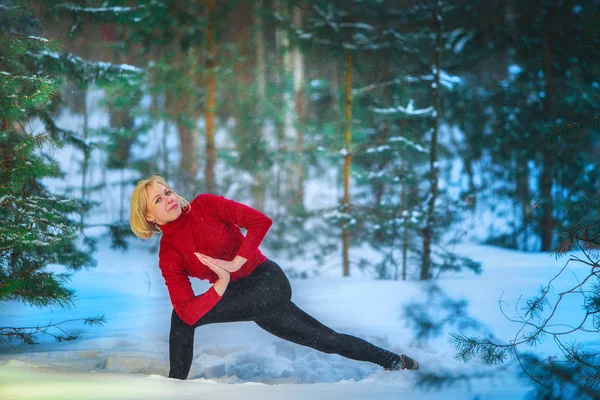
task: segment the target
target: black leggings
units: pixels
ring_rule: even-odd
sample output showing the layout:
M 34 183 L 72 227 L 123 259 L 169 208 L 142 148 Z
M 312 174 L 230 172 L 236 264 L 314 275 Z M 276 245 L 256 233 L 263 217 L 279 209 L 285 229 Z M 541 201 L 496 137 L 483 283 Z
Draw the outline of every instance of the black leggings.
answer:
M 373 345 L 366 341 L 353 336 L 338 333 L 322 324 L 296 306 L 291 300 L 291 286 L 283 271 L 275 262 L 268 260 L 256 268 L 250 276 L 230 283 L 220 301 L 194 325 L 187 325 L 173 310 L 169 342 L 170 369 L 169 378 L 186 379 L 192 363 L 193 353 L 194 332 L 196 327 L 208 324 L 241 321 L 253 321 L 263 329 L 280 338 L 327 353 L 335 353 L 351 359 L 371 362 L 386 368 L 391 367 L 394 362 L 399 359 L 398 355 Z

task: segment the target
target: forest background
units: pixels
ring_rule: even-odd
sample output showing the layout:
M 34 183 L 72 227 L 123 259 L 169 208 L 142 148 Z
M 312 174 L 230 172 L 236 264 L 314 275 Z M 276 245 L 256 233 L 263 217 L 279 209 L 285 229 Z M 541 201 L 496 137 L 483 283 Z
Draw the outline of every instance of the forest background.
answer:
M 431 280 L 463 270 L 479 272 L 479 264 L 452 253 L 452 246 L 464 239 L 529 252 L 565 252 L 574 247 L 564 228 L 598 216 L 598 207 L 582 207 L 598 196 L 600 170 L 598 40 L 600 21 L 598 1 L 333 1 L 210 1 L 0 1 L 3 39 L 2 56 L 2 130 L 3 182 L 12 182 L 29 195 L 42 193 L 42 177 L 62 178 L 67 184 L 53 183 L 53 194 L 78 201 L 61 211 L 85 237 L 86 257 L 76 251 L 74 232 L 69 253 L 36 261 L 36 270 L 54 262 L 80 267 L 93 264 L 94 235 L 110 233 L 114 247 L 126 249 L 131 237 L 128 221 L 128 196 L 137 180 L 155 173 L 163 175 L 188 200 L 204 191 L 239 200 L 270 215 L 275 223 L 263 246 L 291 257 L 314 257 L 316 269 L 286 272 L 295 277 L 310 277 L 321 269 L 338 268 L 344 277 L 358 271 L 380 279 Z M 66 171 L 58 171 L 46 151 L 31 172 L 20 169 L 20 145 L 35 155 L 41 140 L 74 149 Z M 13 245 L 5 231 L 3 250 L 7 299 L 19 299 L 23 286 L 11 281 L 17 253 L 34 244 Z M 54 117 L 67 111 L 80 118 L 80 128 L 58 126 Z M 69 299 L 67 291 L 49 296 L 41 292 L 40 306 Z M 15 186 L 5 185 L 2 206 L 6 212 L 18 202 L 8 195 Z M 360 257 L 364 248 L 374 250 L 378 257 Z M 324 186 L 334 193 L 318 192 Z

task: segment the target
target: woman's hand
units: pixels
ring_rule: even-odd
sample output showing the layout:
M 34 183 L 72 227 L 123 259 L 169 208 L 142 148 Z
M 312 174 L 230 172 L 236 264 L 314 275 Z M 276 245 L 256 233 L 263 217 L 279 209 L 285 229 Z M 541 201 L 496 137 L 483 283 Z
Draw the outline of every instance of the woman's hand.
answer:
M 214 262 L 206 256 L 199 253 L 194 253 L 200 261 L 217 274 L 218 278 L 213 287 L 217 293 L 222 297 L 230 281 L 230 272 L 222 268 L 216 263 Z
M 210 265 L 215 266 L 228 272 L 231 273 L 238 271 L 241 267 L 247 260 L 240 256 L 236 256 L 233 260 L 229 261 L 218 259 L 199 253 L 195 253 L 199 260 L 210 268 L 214 271 L 214 270 Z
M 220 279 L 230 279 L 230 272 L 221 266 L 216 262 L 214 262 L 218 260 L 196 252 L 194 253 L 200 261 L 214 272 L 215 272 Z

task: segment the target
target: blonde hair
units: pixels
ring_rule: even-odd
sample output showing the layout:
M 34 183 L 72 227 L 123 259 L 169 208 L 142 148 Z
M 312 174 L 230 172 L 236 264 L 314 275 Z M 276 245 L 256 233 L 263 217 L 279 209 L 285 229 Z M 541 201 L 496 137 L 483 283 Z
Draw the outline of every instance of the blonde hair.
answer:
M 146 189 L 149 186 L 157 188 L 159 184 L 165 186 L 175 194 L 182 209 L 182 212 L 189 211 L 190 206 L 189 202 L 175 192 L 166 181 L 164 178 L 158 175 L 153 175 L 148 179 L 140 180 L 133 191 L 131 198 L 130 213 L 130 225 L 131 229 L 136 236 L 143 239 L 147 239 L 161 232 L 156 224 L 146 220 L 147 209 L 148 201 Z

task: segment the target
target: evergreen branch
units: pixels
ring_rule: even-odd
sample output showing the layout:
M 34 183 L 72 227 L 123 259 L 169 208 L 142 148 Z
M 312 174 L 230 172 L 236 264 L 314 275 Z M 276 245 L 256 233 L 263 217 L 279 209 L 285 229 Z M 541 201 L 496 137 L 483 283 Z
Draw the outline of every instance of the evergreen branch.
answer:
M 27 96 L 26 95 L 25 100 L 30 100 L 40 95 L 50 88 L 50 85 L 45 85 L 35 93 L 29 96 Z
M 39 343 L 34 339 L 41 334 L 44 334 L 54 338 L 58 342 L 67 340 L 73 340 L 78 338 L 80 336 L 68 334 L 63 328 L 59 326 L 66 323 L 83 321 L 85 325 L 94 326 L 101 326 L 105 324 L 106 320 L 104 315 L 90 318 L 84 318 L 68 319 L 58 323 L 49 322 L 46 326 L 20 327 L 0 327 L 0 341 L 13 348 L 20 347 L 21 344 L 33 345 Z M 52 328 L 57 329 L 63 333 L 63 335 L 57 335 L 49 331 Z M 17 343 L 15 346 L 15 340 Z
M 579 363 L 599 372 L 600 372 L 600 366 L 592 364 L 583 359 L 575 349 L 574 350 L 575 345 L 572 346 L 572 348 L 568 348 L 565 344 L 564 345 L 558 336 L 555 336 L 554 339 L 555 342 L 563 352 L 570 359 L 574 360 Z
M 600 382 L 600 365 L 595 361 L 600 353 L 587 353 L 582 351 L 583 343 L 567 345 L 561 339 L 577 332 L 588 332 L 597 333 L 600 328 L 600 286 L 600 271 L 597 263 L 591 258 L 588 249 L 583 246 L 584 240 L 574 239 L 574 242 L 585 255 L 583 259 L 574 254 L 546 285 L 542 286 L 536 296 L 526 301 L 525 314 L 521 314 L 519 306 L 522 296 L 517 300 L 515 311 L 518 318 L 509 317 L 504 310 L 502 296 L 499 300 L 499 307 L 502 315 L 510 321 L 519 324 L 520 328 L 508 344 L 499 344 L 491 339 L 452 334 L 452 342 L 457 351 L 456 357 L 466 362 L 475 357 L 480 358 L 487 365 L 503 361 L 502 357 L 510 352 L 518 362 L 524 374 L 538 384 L 538 393 L 551 393 L 555 380 L 559 380 L 564 386 L 568 384 L 582 395 L 592 396 Z M 548 297 L 557 280 L 561 277 L 572 261 L 580 262 L 591 267 L 590 273 L 581 280 L 571 271 L 577 282 L 558 294 L 546 316 L 541 315 L 550 303 Z M 554 342 L 565 358 L 564 367 L 560 366 L 555 357 L 549 357 L 545 361 L 526 354 L 522 355 L 517 349 L 523 344 L 534 345 L 546 335 L 551 335 Z M 576 324 L 557 324 L 551 323 L 557 316 L 564 299 L 573 294 L 583 296 L 585 313 Z M 579 238 L 590 238 L 578 223 L 576 231 L 583 232 Z M 591 316 L 594 320 L 594 330 L 586 328 Z M 573 238 L 573 229 L 563 231 L 568 237 Z M 533 328 L 531 332 L 525 332 L 525 328 Z M 591 283 L 592 289 L 586 289 Z

